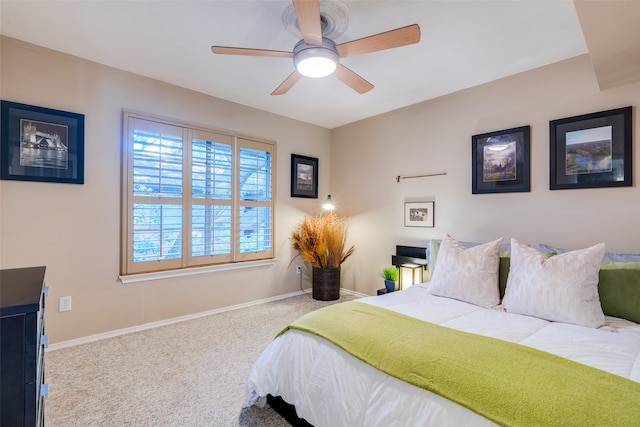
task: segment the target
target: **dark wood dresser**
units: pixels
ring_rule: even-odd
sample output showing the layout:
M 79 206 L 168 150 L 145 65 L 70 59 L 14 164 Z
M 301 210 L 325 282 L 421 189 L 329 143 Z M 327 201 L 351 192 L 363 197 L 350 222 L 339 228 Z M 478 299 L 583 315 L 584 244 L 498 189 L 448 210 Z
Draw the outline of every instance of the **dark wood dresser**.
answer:
M 0 270 L 0 427 L 44 426 L 44 399 L 48 392 L 48 386 L 44 382 L 44 349 L 48 344 L 48 338 L 44 333 L 44 315 L 45 299 L 48 289 L 44 284 L 45 266 Z

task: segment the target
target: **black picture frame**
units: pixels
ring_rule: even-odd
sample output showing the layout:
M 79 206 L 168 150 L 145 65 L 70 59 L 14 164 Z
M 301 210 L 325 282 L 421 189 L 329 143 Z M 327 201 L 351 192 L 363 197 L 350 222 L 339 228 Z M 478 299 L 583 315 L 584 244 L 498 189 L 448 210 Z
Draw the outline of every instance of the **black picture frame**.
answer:
M 523 192 L 530 192 L 530 125 L 480 134 L 472 136 L 472 194 Z
M 0 180 L 12 180 L 84 184 L 84 115 L 70 112 L 2 100 L 1 105 Z
M 318 198 L 318 166 L 319 160 L 316 158 L 295 154 L 291 154 L 291 197 Z
M 632 186 L 632 106 L 620 108 L 550 121 L 550 190 Z

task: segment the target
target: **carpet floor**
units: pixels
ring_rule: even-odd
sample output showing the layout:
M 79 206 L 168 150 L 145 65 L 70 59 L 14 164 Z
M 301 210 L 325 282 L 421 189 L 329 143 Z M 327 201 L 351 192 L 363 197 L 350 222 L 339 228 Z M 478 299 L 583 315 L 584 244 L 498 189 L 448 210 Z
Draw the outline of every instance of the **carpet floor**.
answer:
M 256 405 L 245 409 L 241 407 L 244 397 L 246 379 L 254 361 L 280 330 L 303 314 L 333 303 L 356 299 L 351 295 L 343 293 L 338 301 L 330 302 L 315 301 L 309 293 L 288 298 L 94 342 L 46 352 L 46 379 L 51 390 L 45 404 L 45 423 L 48 427 L 103 426 L 216 426 L 271 427 L 288 426 L 287 422 L 267 405 Z

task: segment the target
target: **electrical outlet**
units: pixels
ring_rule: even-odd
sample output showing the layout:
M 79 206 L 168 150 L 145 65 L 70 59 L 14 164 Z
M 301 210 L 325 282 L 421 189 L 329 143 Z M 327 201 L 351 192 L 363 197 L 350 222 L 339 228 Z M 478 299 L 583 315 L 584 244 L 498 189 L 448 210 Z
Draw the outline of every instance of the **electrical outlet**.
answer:
M 300 275 L 302 274 L 301 265 L 297 265 L 296 268 L 296 275 Z
M 60 297 L 59 300 L 59 312 L 71 311 L 72 307 L 72 298 L 71 296 L 68 296 L 64 297 Z

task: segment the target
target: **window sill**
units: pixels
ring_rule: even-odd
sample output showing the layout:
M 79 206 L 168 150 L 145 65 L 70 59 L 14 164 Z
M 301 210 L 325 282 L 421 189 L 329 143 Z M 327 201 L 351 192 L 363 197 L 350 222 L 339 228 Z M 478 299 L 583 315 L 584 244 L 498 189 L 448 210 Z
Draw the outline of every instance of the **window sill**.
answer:
M 274 265 L 277 261 L 276 257 L 271 259 L 224 264 L 183 269 L 157 272 L 126 275 L 120 275 L 119 280 L 124 284 L 143 282 L 162 279 L 189 276 L 224 271 L 249 268 L 268 266 Z

